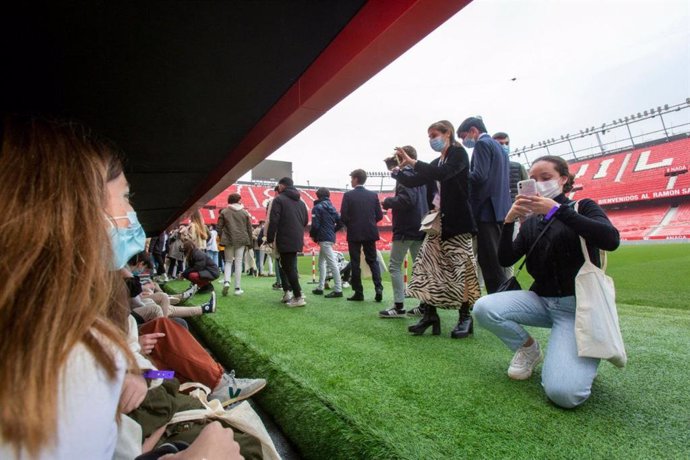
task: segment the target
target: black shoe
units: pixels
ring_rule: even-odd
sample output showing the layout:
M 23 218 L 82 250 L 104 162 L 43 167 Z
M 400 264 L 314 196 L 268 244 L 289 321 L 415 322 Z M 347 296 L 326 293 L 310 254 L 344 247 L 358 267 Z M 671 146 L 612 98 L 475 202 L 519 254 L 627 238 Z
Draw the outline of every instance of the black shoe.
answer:
M 324 298 L 339 298 L 343 297 L 343 293 L 342 292 L 338 292 L 334 291 L 330 293 L 325 295 Z
M 436 307 L 428 305 L 425 308 L 424 316 L 417 324 L 409 326 L 408 331 L 414 335 L 422 335 L 426 330 L 429 326 L 432 326 L 432 335 L 439 335 L 441 331 L 440 328 L 440 319 L 436 311 Z
M 325 292 L 321 289 L 313 289 L 312 292 L 312 294 L 317 295 L 323 295 L 324 293 Z
M 377 289 L 375 296 L 375 301 L 377 302 L 381 302 L 382 300 L 382 289 L 378 290 Z
M 348 301 L 364 301 L 364 297 L 362 293 L 356 293 L 352 296 L 347 298 Z
M 457 324 L 450 334 L 451 338 L 458 339 L 466 338 L 473 333 L 473 321 L 472 317 L 469 312 L 469 308 L 463 307 L 460 311 L 459 316 L 459 320 Z

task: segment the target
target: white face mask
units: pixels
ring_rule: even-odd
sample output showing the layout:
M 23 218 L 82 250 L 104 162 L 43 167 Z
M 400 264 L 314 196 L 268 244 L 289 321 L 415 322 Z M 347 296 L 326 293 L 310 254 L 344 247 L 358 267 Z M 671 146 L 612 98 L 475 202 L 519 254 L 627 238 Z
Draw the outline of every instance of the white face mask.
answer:
M 562 187 L 557 179 L 547 181 L 537 182 L 536 186 L 540 196 L 552 199 L 562 193 Z

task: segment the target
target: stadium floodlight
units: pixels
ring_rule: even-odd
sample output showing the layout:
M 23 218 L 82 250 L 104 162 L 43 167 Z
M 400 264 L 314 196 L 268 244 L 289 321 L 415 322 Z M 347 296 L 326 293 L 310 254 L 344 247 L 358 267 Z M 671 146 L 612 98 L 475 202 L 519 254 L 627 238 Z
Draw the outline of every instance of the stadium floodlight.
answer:
M 646 110 L 643 112 L 644 116 L 648 116 L 648 111 Z
M 686 103 L 686 104 L 690 105 L 690 97 L 689 97 L 685 99 Z
M 564 138 L 569 139 L 569 133 L 564 136 L 566 137 Z
M 625 121 L 627 124 L 628 119 L 629 120 L 628 116 L 625 116 Z
M 664 110 L 668 110 L 669 108 L 668 104 L 665 104 L 664 106 Z

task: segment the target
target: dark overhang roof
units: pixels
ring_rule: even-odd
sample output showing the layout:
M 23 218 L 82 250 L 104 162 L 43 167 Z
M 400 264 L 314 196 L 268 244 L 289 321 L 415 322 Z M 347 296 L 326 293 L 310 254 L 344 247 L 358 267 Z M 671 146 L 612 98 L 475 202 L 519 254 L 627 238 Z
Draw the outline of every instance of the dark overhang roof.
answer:
M 2 41 L 2 81 L 0 99 L 4 111 L 43 113 L 78 119 L 114 140 L 128 156 L 128 178 L 136 194 L 135 207 L 148 234 L 162 230 L 191 209 L 204 204 L 456 12 L 471 0 L 201 1 L 90 1 L 40 3 L 20 2 L 0 14 L 0 37 Z

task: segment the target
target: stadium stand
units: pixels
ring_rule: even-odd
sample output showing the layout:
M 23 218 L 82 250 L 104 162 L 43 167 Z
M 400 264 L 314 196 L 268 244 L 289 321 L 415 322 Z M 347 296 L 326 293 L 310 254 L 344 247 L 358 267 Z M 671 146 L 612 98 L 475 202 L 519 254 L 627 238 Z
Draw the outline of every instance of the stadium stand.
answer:
M 604 208 L 624 240 L 682 239 L 690 237 L 690 175 L 687 170 L 690 163 L 690 139 L 683 138 L 667 142 L 663 141 L 643 147 L 595 157 L 570 163 L 571 170 L 576 176 L 574 191 L 570 193 L 571 198 L 587 197 L 593 199 Z

